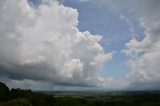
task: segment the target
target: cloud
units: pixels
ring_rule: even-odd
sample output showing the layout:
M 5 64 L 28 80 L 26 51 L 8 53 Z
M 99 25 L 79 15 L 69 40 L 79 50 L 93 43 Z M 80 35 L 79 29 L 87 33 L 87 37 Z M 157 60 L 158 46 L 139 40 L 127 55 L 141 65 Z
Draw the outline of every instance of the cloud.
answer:
M 124 53 L 128 56 L 130 57 L 128 64 L 130 66 L 131 70 L 126 76 L 125 80 L 129 81 L 128 82 L 128 86 L 129 88 L 150 89 L 159 89 L 160 87 L 160 83 L 159 85 L 160 79 L 160 71 L 159 67 L 160 63 L 160 20 L 160 9 L 159 4 L 160 6 L 160 1 L 158 0 L 140 0 L 142 1 L 136 0 L 124 0 L 123 2 L 119 0 L 90 0 L 90 2 L 93 2 L 97 4 L 97 5 L 104 6 L 112 11 L 115 11 L 121 14 L 122 14 L 120 18 L 127 22 L 128 26 L 129 24 L 129 29 L 133 37 L 130 41 L 125 44 L 126 45 L 126 49 L 121 51 Z M 144 38 L 141 39 L 143 40 L 137 40 L 135 35 L 136 33 L 133 27 L 133 23 L 123 14 L 127 14 L 125 13 L 129 12 L 134 13 L 136 18 L 140 25 L 144 30 Z
M 81 2 L 88 2 L 90 0 L 78 0 Z
M 147 1 L 143 1 L 143 5 L 139 7 L 137 11 L 140 17 L 140 23 L 142 27 L 143 27 L 145 31 L 144 32 L 145 38 L 140 41 L 139 41 L 135 39 L 130 40 L 126 45 L 127 49 L 123 51 L 123 52 L 131 57 L 131 58 L 128 62 L 131 68 L 131 72 L 127 75 L 127 77 L 130 81 L 131 82 L 131 86 L 136 85 L 141 85 L 143 89 L 145 85 L 146 88 L 158 89 L 160 88 L 160 84 L 158 83 L 160 80 L 160 71 L 159 67 L 160 63 L 160 20 L 158 17 L 160 17 L 160 7 L 159 9 L 160 2 L 157 0 L 150 1 L 148 0 Z
M 89 2 L 96 3 L 94 4 L 101 6 L 102 8 L 103 6 L 108 8 L 106 9 L 110 9 L 112 11 L 118 11 L 118 12 L 122 11 L 126 11 L 130 10 L 133 3 L 135 3 L 135 1 L 133 0 L 128 0 L 130 1 L 126 0 L 122 0 L 124 1 L 118 0 L 86 0 Z
M 131 20 L 124 16 L 125 15 L 120 15 L 120 19 L 124 20 L 128 25 L 129 26 L 129 30 L 133 38 L 134 37 L 136 36 L 136 32 L 134 28 L 134 26 Z
M 24 88 L 30 87 L 35 89 L 47 86 L 45 89 L 54 89 L 55 84 L 58 90 L 62 86 L 89 86 L 109 88 L 126 88 L 124 87 L 142 89 L 160 89 L 160 72 L 159 68 L 160 58 L 160 15 L 159 0 L 140 0 L 142 1 L 134 0 L 126 0 L 122 2 L 117 0 L 92 0 L 92 2 L 105 6 L 110 9 L 122 13 L 127 10 L 133 10 L 139 18 L 140 25 L 144 28 L 144 38 L 138 41 L 135 37 L 126 43 L 126 49 L 121 51 L 130 57 L 128 63 L 132 71 L 122 80 L 116 80 L 112 78 L 103 78 L 98 75 L 102 68 L 104 63 L 112 59 L 112 53 L 106 53 L 103 48 L 99 43 L 102 38 L 100 35 L 93 35 L 88 31 L 84 32 L 80 32 L 78 28 L 78 13 L 76 9 L 64 6 L 55 0 L 48 1 L 44 0 L 36 7 L 28 4 L 27 0 L 16 0 L 12 1 L 8 0 L 1 0 L 0 3 L 0 72 L 0 80 L 7 82 L 12 87 L 18 86 Z M 132 23 L 122 14 L 121 18 L 130 25 L 130 30 L 133 35 L 135 34 Z
M 1 0 L 0 3 L 0 67 L 0 73 L 1 77 L 4 77 L 15 83 L 15 84 L 21 80 L 24 83 L 28 81 L 31 82 L 45 82 L 58 85 L 67 86 L 101 86 L 101 83 L 103 83 L 102 78 L 98 76 L 99 71 L 101 71 L 104 63 L 112 59 L 112 53 L 105 53 L 102 46 L 98 43 L 103 37 L 99 35 L 92 35 L 89 31 L 84 32 L 80 32 L 78 28 L 78 14 L 77 10 L 69 7 L 66 7 L 54 0 L 50 0 L 49 2 L 44 1 L 37 7 L 32 6 L 28 4 L 27 0 L 16 0 L 12 1 L 8 0 Z

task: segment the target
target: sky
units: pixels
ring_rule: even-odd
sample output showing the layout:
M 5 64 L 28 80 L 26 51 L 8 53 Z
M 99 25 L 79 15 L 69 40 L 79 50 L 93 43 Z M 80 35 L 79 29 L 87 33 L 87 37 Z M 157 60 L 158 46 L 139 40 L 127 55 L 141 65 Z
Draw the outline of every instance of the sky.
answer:
M 8 0 L 1 0 L 0 3 L 0 75 L 0 81 L 5 82 L 9 87 L 39 90 L 86 90 L 90 89 L 97 90 L 155 90 L 160 89 L 160 67 L 159 69 L 160 61 L 160 13 L 159 0 L 125 0 L 121 1 L 117 0 L 16 0 L 12 1 Z

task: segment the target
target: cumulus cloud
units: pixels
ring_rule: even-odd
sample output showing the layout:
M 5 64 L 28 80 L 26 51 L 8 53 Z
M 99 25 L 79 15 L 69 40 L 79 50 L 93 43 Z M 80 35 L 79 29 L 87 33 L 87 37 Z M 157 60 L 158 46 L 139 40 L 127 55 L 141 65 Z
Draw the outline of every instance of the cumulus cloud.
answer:
M 78 14 L 77 10 L 69 7 L 66 7 L 59 3 L 55 0 L 50 0 L 49 2 L 44 0 L 38 7 L 31 6 L 26 0 L 1 0 L 0 3 L 0 66 L 0 75 L 16 83 L 19 80 L 26 82 L 37 81 L 48 82 L 54 84 L 60 85 L 81 86 L 101 86 L 101 83 L 103 83 L 102 78 L 97 75 L 102 68 L 104 63 L 112 59 L 112 53 L 105 53 L 102 46 L 98 43 L 103 37 L 99 35 L 92 35 L 89 31 L 84 32 L 80 32 L 78 28 Z
M 133 35 L 133 39 L 126 43 L 126 49 L 121 51 L 124 53 L 128 56 L 130 57 L 128 63 L 130 67 L 131 71 L 126 76 L 125 80 L 129 81 L 128 82 L 128 87 L 131 88 L 131 87 L 139 89 L 159 89 L 160 87 L 160 67 L 159 69 L 160 61 L 160 13 L 160 9 L 159 4 L 160 6 L 160 1 L 158 0 L 140 0 L 142 1 L 136 0 L 124 0 L 123 2 L 119 0 L 90 0 L 90 2 L 93 2 L 106 7 L 112 11 L 114 11 L 118 12 L 122 14 L 120 18 L 126 21 L 130 28 L 129 29 L 132 35 Z M 140 25 L 144 30 L 144 38 L 141 39 L 143 40 L 137 40 L 135 34 L 136 34 L 134 29 L 133 26 L 132 22 L 124 16 L 123 17 L 123 12 L 125 15 L 125 12 L 130 12 L 134 13 L 136 17 L 135 19 L 139 19 L 138 21 Z
M 82 1 L 93 2 L 108 7 L 113 10 L 119 11 L 120 12 L 132 9 L 139 18 L 140 25 L 144 28 L 144 38 L 138 41 L 135 37 L 126 43 L 126 49 L 122 51 L 130 58 L 128 62 L 131 69 L 131 73 L 130 71 L 123 80 L 116 80 L 112 78 L 103 78 L 98 75 L 102 68 L 104 63 L 112 59 L 112 53 L 105 53 L 102 46 L 99 43 L 102 38 L 100 35 L 93 35 L 88 31 L 84 32 L 80 32 L 78 28 L 78 13 L 76 9 L 64 6 L 55 0 L 42 0 L 38 7 L 31 5 L 25 0 L 16 0 L 12 1 L 8 0 L 1 0 L 0 3 L 0 70 L 0 79 L 6 82 L 14 88 L 17 83 L 17 86 L 24 88 L 30 87 L 35 89 L 45 86 L 48 87 L 43 89 L 53 89 L 52 85 L 69 86 L 92 86 L 110 88 L 115 88 L 134 87 L 155 89 L 156 88 L 160 88 L 160 72 L 159 68 L 160 62 L 160 15 L 159 0 L 129 0 L 120 1 L 116 0 L 79 0 Z M 130 27 L 131 34 L 135 36 L 135 31 L 131 22 L 122 14 L 121 19 L 127 22 Z M 57 87 L 58 90 L 61 87 Z
M 131 71 L 127 76 L 131 83 L 131 86 L 136 85 L 140 86 L 141 85 L 144 89 L 143 84 L 146 88 L 147 87 L 154 89 L 160 88 L 160 83 L 159 85 L 160 77 L 160 71 L 159 67 L 160 63 L 160 18 L 159 20 L 160 14 L 160 7 L 159 9 L 160 2 L 157 0 L 153 0 L 151 1 L 147 0 L 143 0 L 143 5 L 140 6 L 137 11 L 140 16 L 140 24 L 144 29 L 145 30 L 144 32 L 145 38 L 140 41 L 139 41 L 135 39 L 130 40 L 126 45 L 127 49 L 123 51 L 126 54 L 132 58 L 128 62 L 131 67 Z

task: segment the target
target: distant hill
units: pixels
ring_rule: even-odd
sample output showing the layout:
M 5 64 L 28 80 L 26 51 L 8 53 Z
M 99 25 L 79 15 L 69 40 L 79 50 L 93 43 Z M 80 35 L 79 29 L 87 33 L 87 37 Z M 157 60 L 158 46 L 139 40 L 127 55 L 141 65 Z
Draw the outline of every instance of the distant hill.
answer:
M 113 92 L 115 91 L 109 92 L 98 92 L 94 91 L 88 92 L 90 91 L 84 92 L 86 91 L 54 91 L 42 92 L 44 91 L 38 92 L 33 92 L 30 90 L 25 90 L 18 88 L 19 89 L 14 89 L 14 88 L 10 90 L 9 89 L 5 84 L 0 82 L 0 106 L 160 106 L 160 92 L 158 91 L 119 91 Z

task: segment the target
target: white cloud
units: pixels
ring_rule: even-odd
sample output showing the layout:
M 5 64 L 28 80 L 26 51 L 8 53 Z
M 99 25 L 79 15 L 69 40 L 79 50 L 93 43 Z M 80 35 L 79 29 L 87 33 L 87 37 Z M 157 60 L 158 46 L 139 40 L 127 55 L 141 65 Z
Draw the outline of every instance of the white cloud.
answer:
M 98 73 L 101 70 L 104 63 L 112 59 L 112 53 L 105 53 L 102 46 L 98 43 L 102 37 L 98 35 L 93 35 L 89 32 L 80 32 L 77 27 L 78 23 L 78 14 L 77 10 L 61 5 L 54 0 L 50 0 L 49 2 L 44 2 L 40 4 L 38 8 L 31 7 L 26 0 L 16 0 L 12 1 L 8 0 L 1 0 L 0 3 L 0 60 L 1 75 L 2 75 L 9 79 L 18 80 L 27 81 L 31 82 L 38 81 L 52 82 L 52 84 L 78 86 L 100 86 L 102 82 L 99 78 Z M 12 81 L 16 83 L 18 81 Z
M 160 63 L 160 19 L 157 17 L 160 17 L 160 9 L 158 4 L 160 4 L 160 2 L 155 0 L 151 1 L 143 1 L 143 6 L 138 8 L 139 9 L 138 14 L 141 16 L 140 23 L 145 30 L 144 34 L 145 36 L 143 40 L 141 41 L 139 41 L 135 39 L 130 40 L 126 45 L 127 48 L 129 48 L 123 51 L 128 55 L 132 57 L 132 58 L 129 62 L 130 67 L 131 65 L 131 70 L 132 70 L 127 76 L 131 83 L 131 85 L 134 84 L 140 84 L 148 87 L 150 86 L 160 87 L 159 83 L 158 83 L 160 80 L 160 71 L 159 67 Z
M 104 63 L 112 59 L 112 53 L 105 53 L 102 46 L 98 43 L 103 37 L 99 35 L 93 35 L 89 32 L 80 32 L 78 28 L 78 14 L 77 10 L 59 4 L 57 1 L 53 0 L 48 1 L 44 0 L 42 4 L 35 8 L 30 6 L 26 0 L 16 0 L 12 1 L 8 0 L 1 0 L 0 3 L 0 66 L 0 73 L 1 77 L 6 77 L 0 79 L 7 79 L 6 82 L 13 87 L 16 85 L 22 87 L 30 86 L 34 83 L 35 84 L 34 89 L 37 87 L 50 86 L 43 89 L 52 89 L 54 84 L 65 86 L 94 86 L 108 88 L 123 88 L 128 86 L 133 87 L 137 86 L 142 88 L 149 87 L 147 88 L 154 87 L 152 88 L 160 87 L 159 80 L 160 82 L 160 72 L 159 68 L 160 62 L 160 21 L 159 19 L 160 15 L 159 0 L 153 0 L 151 1 L 147 0 L 137 1 L 139 0 L 130 1 L 126 0 L 122 2 L 117 0 L 93 0 L 102 5 L 120 12 L 129 9 L 133 9 L 140 18 L 140 23 L 145 31 L 144 33 L 145 37 L 140 42 L 135 38 L 126 43 L 126 49 L 122 51 L 127 55 L 131 57 L 128 63 L 131 68 L 131 72 L 122 80 L 116 80 L 112 78 L 103 78 L 98 75 L 102 68 Z M 130 26 L 131 31 L 134 36 L 133 25 L 124 17 L 120 17 L 124 19 Z
M 118 11 L 121 15 L 122 13 L 121 19 L 125 20 L 128 24 L 130 27 L 130 31 L 133 36 L 133 39 L 126 43 L 126 49 L 121 51 L 124 53 L 128 56 L 130 56 L 128 63 L 131 69 L 130 73 L 125 76 L 127 76 L 126 80 L 127 80 L 129 84 L 128 86 L 133 87 L 146 88 L 159 89 L 160 87 L 160 83 L 159 85 L 160 79 L 160 67 L 159 69 L 160 61 L 160 13 L 160 9 L 159 4 L 160 6 L 160 1 L 158 0 L 140 0 L 142 1 L 136 0 L 126 0 L 122 1 L 118 0 L 90 0 L 90 2 L 94 2 L 101 6 L 104 6 L 113 11 Z M 144 38 L 141 39 L 143 40 L 137 40 L 135 34 L 135 30 L 133 29 L 133 25 L 130 21 L 130 20 L 123 16 L 123 12 L 124 14 L 127 12 L 135 13 L 136 18 L 135 19 L 139 18 L 139 22 L 142 27 L 143 27 L 144 31 Z

